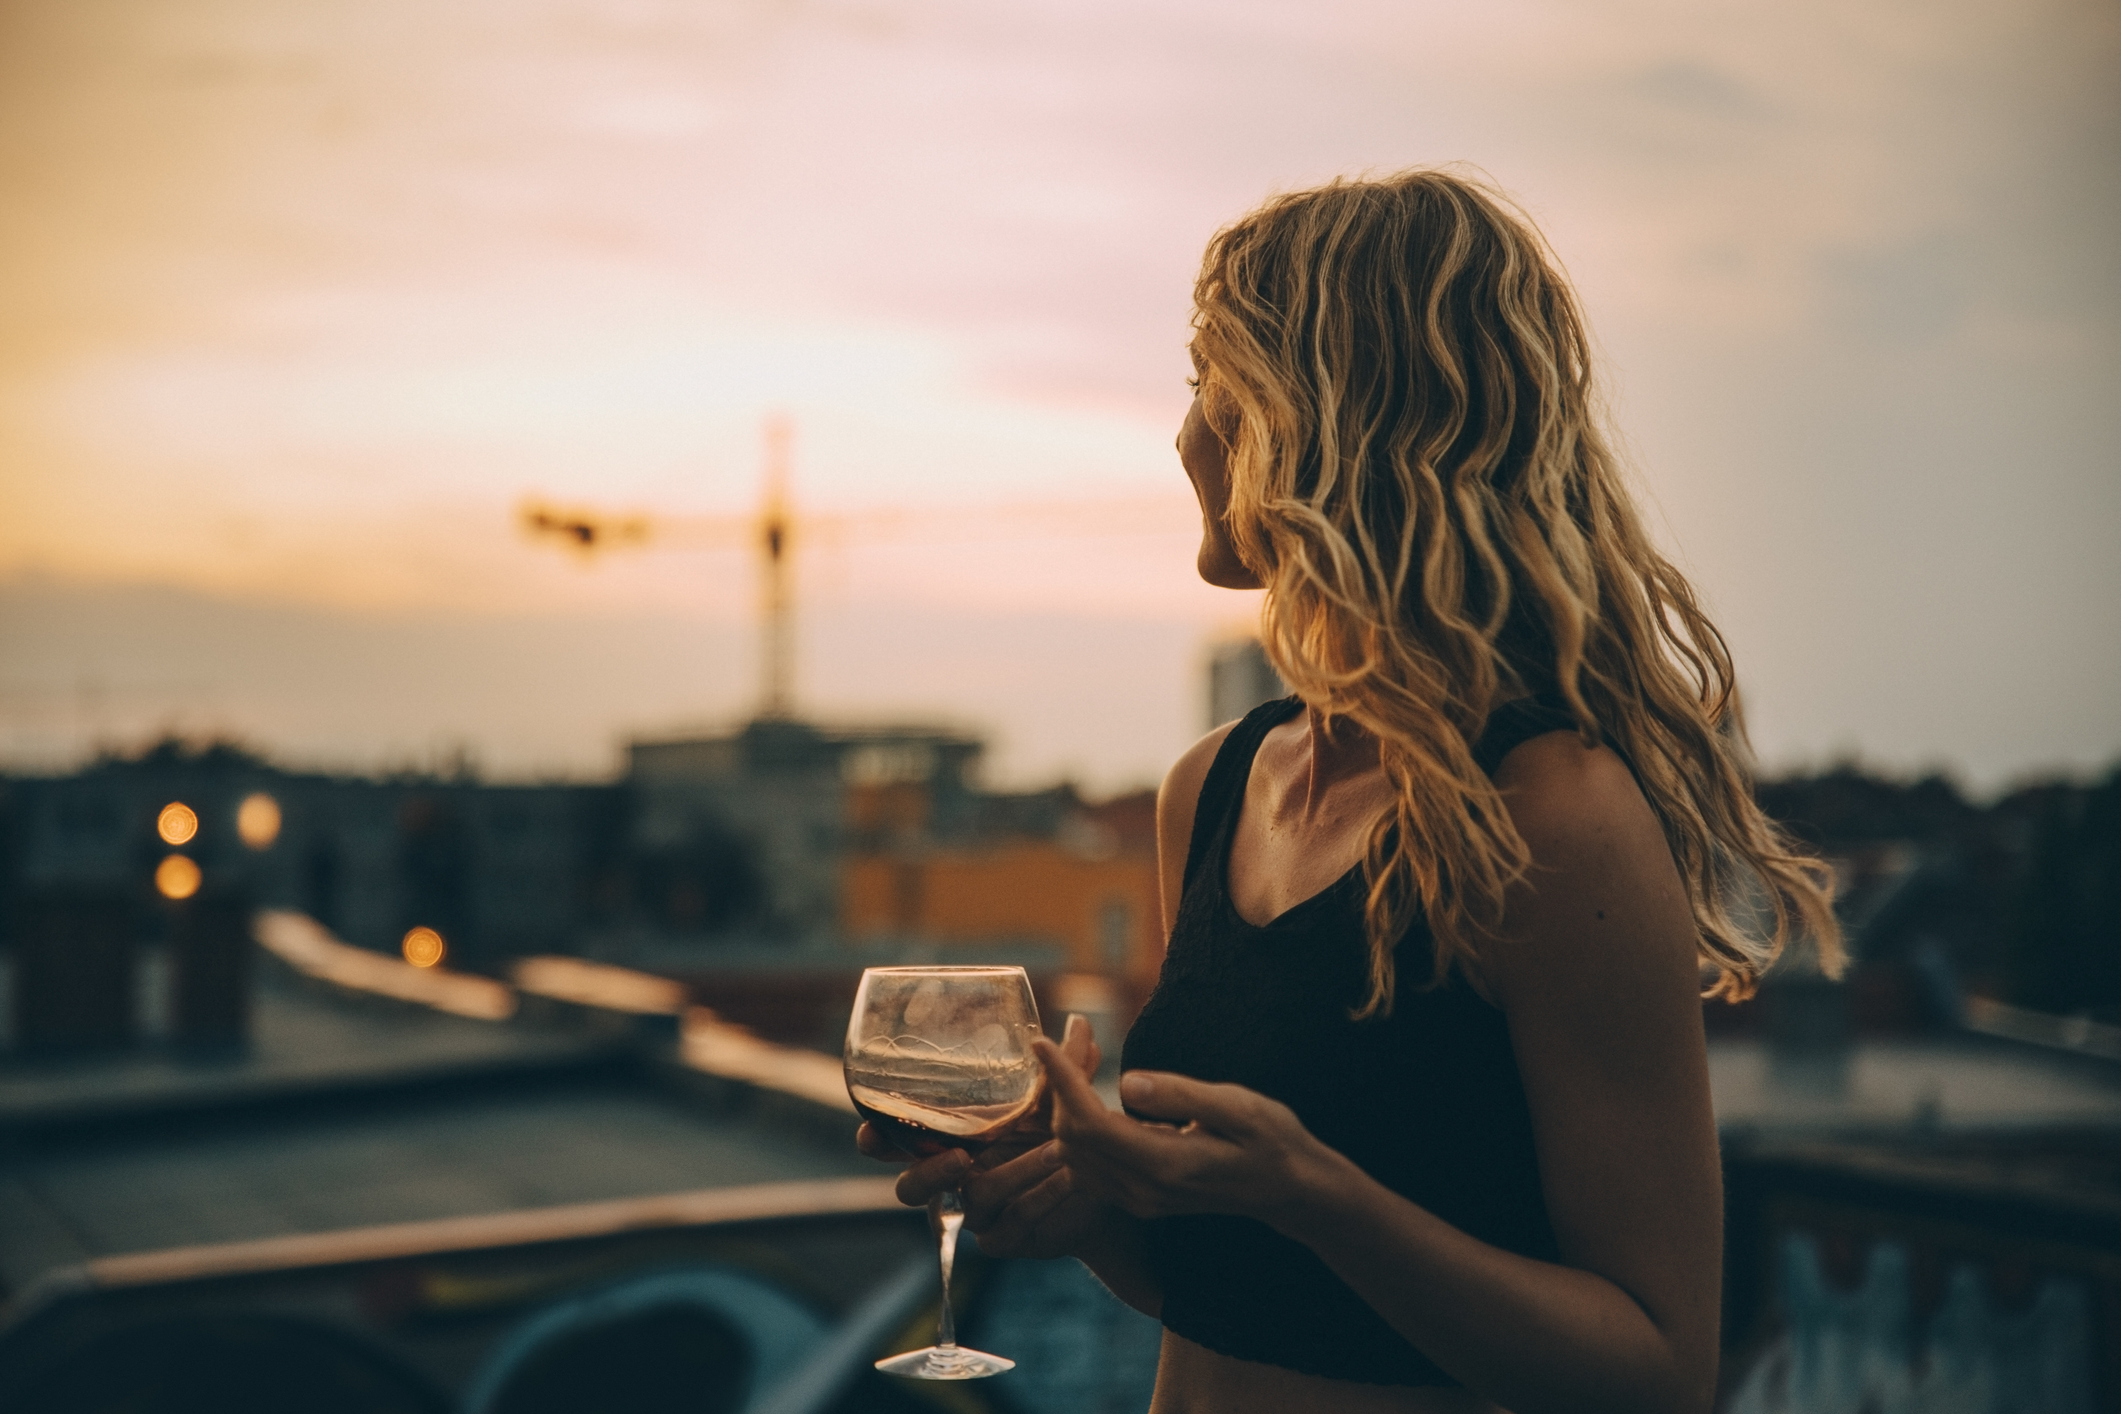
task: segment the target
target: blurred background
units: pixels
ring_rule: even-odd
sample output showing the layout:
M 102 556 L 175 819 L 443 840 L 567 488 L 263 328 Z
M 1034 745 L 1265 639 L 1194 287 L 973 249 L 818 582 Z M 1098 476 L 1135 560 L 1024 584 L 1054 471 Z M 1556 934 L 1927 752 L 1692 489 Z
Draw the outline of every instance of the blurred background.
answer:
M 1738 8 L 1660 4 L 734 2 L 0 3 L 0 1402 L 27 1409 L 1142 1409 L 1157 1335 L 1069 1266 L 968 1261 L 969 1337 L 1021 1360 L 1015 1375 L 943 1395 L 863 1373 L 877 1352 L 924 1343 L 935 1295 L 924 1228 L 850 1150 L 836 1055 L 855 975 L 876 961 L 1000 960 L 1031 969 L 1047 1016 L 1085 1011 L 1113 1051 L 1159 966 L 1151 790 L 1191 739 L 1281 690 L 1250 637 L 1258 603 L 1196 581 L 1197 513 L 1176 462 L 1191 279 L 1208 236 L 1272 191 L 1415 164 L 1469 163 L 1524 203 L 1570 269 L 1599 335 L 1607 395 L 1653 520 L 1733 644 L 1769 809 L 1835 859 L 1858 964 L 1838 985 L 1793 960 L 1754 1003 L 1707 1011 L 1728 1185 L 1726 1410 L 2121 1409 L 2121 96 L 2121 16 L 2092 0 Z

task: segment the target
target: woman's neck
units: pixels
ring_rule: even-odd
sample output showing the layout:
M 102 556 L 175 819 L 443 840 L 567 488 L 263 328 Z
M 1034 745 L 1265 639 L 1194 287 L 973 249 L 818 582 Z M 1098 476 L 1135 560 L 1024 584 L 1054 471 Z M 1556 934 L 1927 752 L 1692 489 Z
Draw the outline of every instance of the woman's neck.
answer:
M 1381 762 L 1378 739 L 1347 716 L 1329 717 L 1316 706 L 1306 704 L 1304 717 L 1306 756 L 1302 794 L 1304 814 L 1314 813 L 1335 785 L 1380 768 Z

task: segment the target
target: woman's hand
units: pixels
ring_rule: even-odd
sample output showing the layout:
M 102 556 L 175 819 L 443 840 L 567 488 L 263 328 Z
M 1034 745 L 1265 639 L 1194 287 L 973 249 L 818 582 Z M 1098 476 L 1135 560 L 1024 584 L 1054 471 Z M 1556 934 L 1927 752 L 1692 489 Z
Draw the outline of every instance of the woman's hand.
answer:
M 1052 1092 L 1050 1086 L 1039 1107 L 1009 1139 L 990 1147 L 976 1161 L 961 1149 L 910 1162 L 898 1180 L 897 1195 L 907 1205 L 923 1206 L 937 1193 L 956 1188 L 962 1192 L 967 1226 L 979 1239 L 982 1251 L 992 1256 L 1039 1258 L 1085 1255 L 1103 1239 L 1115 1213 L 1107 1206 L 1079 1192 L 1051 1137 Z M 1069 1016 L 1060 1048 L 1043 1039 L 1038 1043 L 1066 1058 L 1076 1074 L 1094 1073 L 1102 1058 L 1085 1018 Z M 886 1160 L 905 1160 L 911 1157 L 889 1147 L 872 1125 L 864 1123 L 857 1132 L 857 1146 L 868 1156 Z
M 1059 1160 L 1076 1190 L 1142 1218 L 1188 1213 L 1249 1215 L 1279 1228 L 1353 1164 L 1313 1137 L 1287 1106 L 1239 1085 L 1207 1083 L 1168 1073 L 1135 1071 L 1121 1078 L 1121 1093 L 1130 1109 L 1157 1122 L 1147 1124 L 1106 1108 L 1086 1076 L 1062 1050 L 1043 1040 L 1035 1044 L 1054 1096 L 1053 1124 Z

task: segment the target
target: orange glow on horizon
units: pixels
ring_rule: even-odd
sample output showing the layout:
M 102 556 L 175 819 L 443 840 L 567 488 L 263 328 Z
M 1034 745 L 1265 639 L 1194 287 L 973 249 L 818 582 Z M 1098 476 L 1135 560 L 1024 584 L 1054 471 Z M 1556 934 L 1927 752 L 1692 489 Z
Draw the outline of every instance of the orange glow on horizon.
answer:
M 157 868 L 155 875 L 155 887 L 163 897 L 176 901 L 188 899 L 198 892 L 203 878 L 202 871 L 194 861 L 181 854 L 173 854 L 166 857 Z
M 162 809 L 157 818 L 157 832 L 162 841 L 172 846 L 181 846 L 191 841 L 197 834 L 199 822 L 196 812 L 182 802 L 171 802 Z
M 430 968 L 438 965 L 446 957 L 447 949 L 443 938 L 436 930 L 425 926 L 416 926 L 405 934 L 400 948 L 406 961 L 415 967 Z

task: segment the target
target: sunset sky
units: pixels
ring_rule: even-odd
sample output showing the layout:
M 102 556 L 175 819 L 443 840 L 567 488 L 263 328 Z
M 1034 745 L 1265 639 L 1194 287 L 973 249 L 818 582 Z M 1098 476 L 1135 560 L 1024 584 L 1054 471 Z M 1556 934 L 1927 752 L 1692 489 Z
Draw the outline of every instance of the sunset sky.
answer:
M 763 419 L 792 418 L 797 501 L 840 522 L 807 540 L 799 565 L 802 701 L 839 720 L 918 714 L 993 732 L 997 781 L 1150 781 L 1199 729 L 1199 653 L 1254 608 L 1191 577 L 1193 515 L 1170 443 L 1185 402 L 1187 293 L 1206 237 L 1268 193 L 1342 174 L 1456 160 L 1485 170 L 1538 218 L 1576 280 L 1601 339 L 1611 404 L 1656 520 L 1734 643 L 1763 762 L 1950 769 L 1977 789 L 2121 755 L 2121 12 L 2098 0 L 1477 4 L 1126 0 L 690 0 L 97 0 L 0 4 L 0 764 L 51 766 L 161 728 L 235 732 L 289 761 L 356 767 L 423 761 L 465 746 L 498 775 L 605 772 L 625 734 L 736 720 L 754 698 L 753 569 L 742 548 L 647 548 L 584 564 L 515 531 L 525 495 L 674 516 L 743 517 L 758 495 Z

